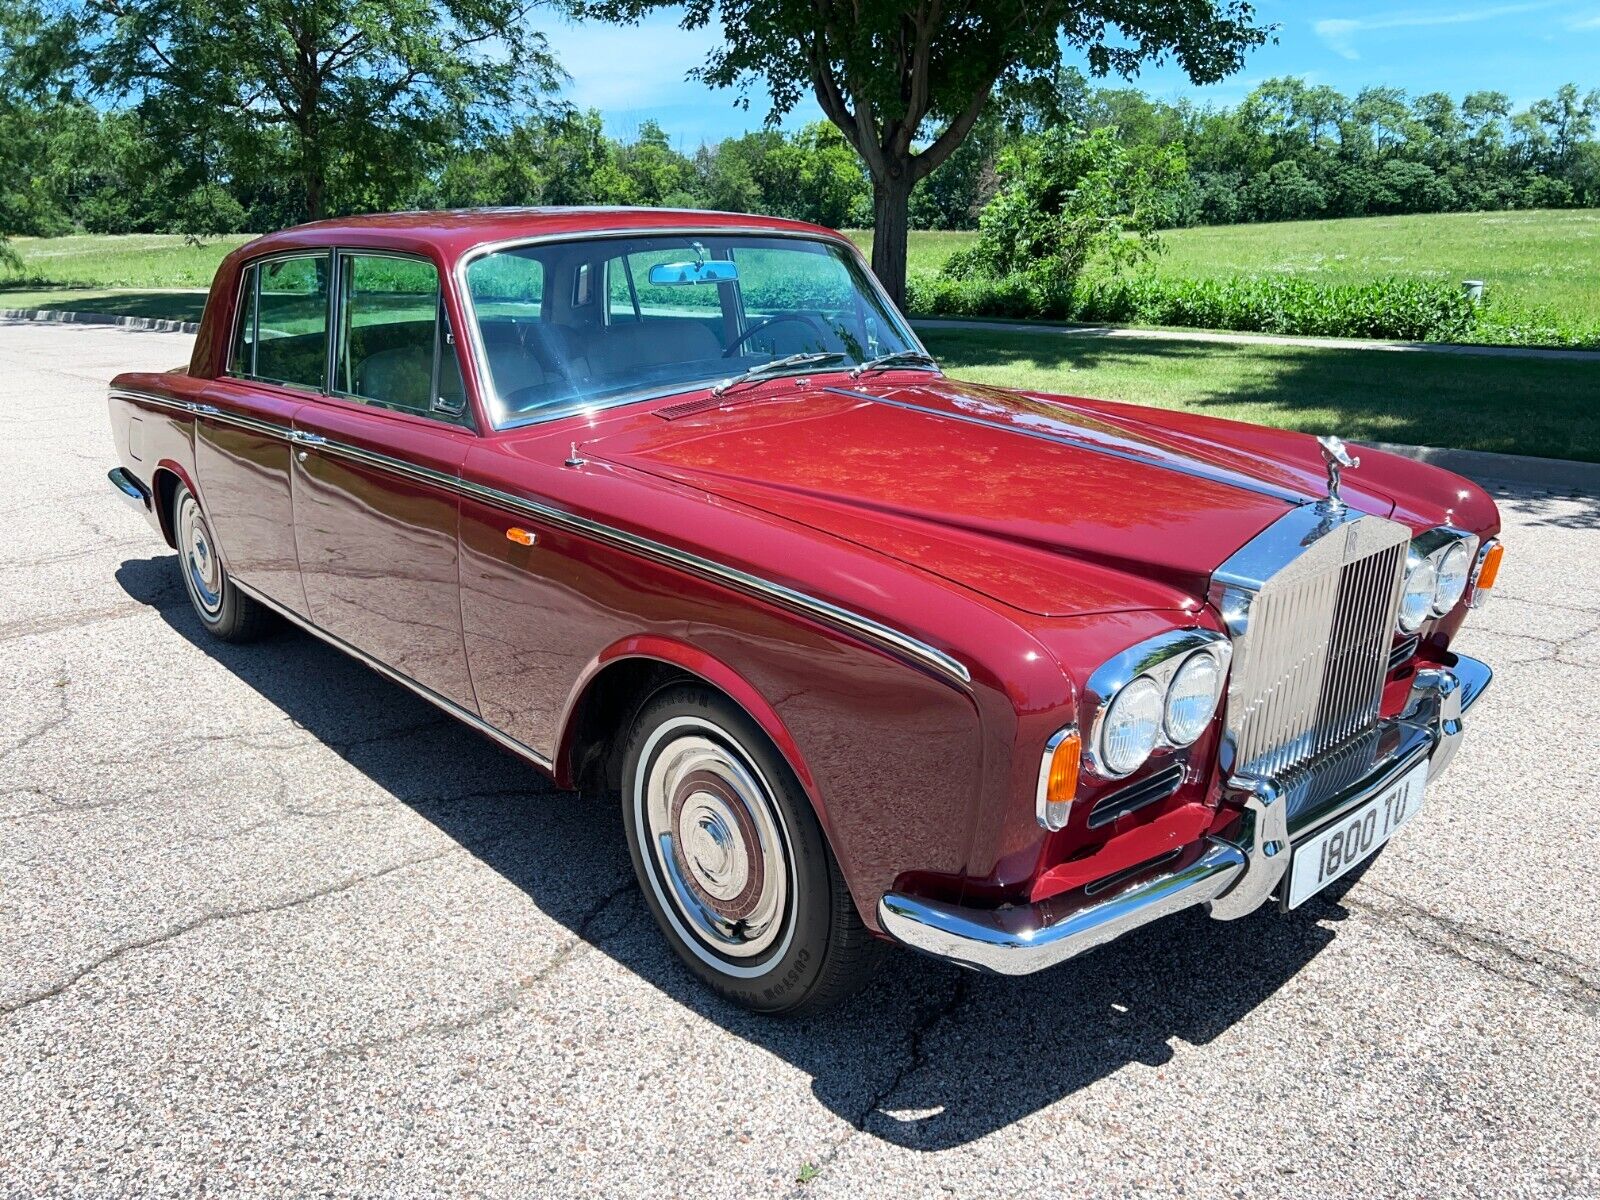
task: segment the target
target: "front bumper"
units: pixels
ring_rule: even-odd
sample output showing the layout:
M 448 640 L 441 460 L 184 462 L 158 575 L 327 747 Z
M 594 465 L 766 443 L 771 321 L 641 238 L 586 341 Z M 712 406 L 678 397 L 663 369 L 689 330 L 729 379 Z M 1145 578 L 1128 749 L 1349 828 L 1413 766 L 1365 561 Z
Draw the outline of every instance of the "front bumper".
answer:
M 1431 781 L 1450 764 L 1463 733 L 1462 718 L 1493 678 L 1489 667 L 1477 660 L 1458 655 L 1452 666 L 1419 670 L 1407 709 L 1329 757 L 1278 780 L 1240 780 L 1230 783 L 1245 811 L 1238 830 L 1228 838 L 1207 837 L 1153 875 L 1113 891 L 994 909 L 978 909 L 891 892 L 882 897 L 877 910 L 882 930 L 907 946 L 977 969 L 1004 974 L 1025 974 L 1050 967 L 1160 918 L 1203 903 L 1217 919 L 1234 919 L 1257 909 L 1277 891 L 1290 862 L 1289 848 L 1381 792 L 1426 758 Z

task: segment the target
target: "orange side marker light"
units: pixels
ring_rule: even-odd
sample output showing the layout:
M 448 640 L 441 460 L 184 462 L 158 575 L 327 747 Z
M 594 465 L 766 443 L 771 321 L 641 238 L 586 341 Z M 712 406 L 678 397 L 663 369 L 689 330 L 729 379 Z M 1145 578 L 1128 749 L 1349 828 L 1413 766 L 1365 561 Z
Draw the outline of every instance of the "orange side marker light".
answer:
M 1038 792 L 1036 815 L 1040 824 L 1049 830 L 1059 830 L 1066 825 L 1076 793 L 1081 759 L 1081 740 L 1076 728 L 1070 727 L 1061 731 L 1051 739 L 1042 768 Z
M 1497 540 L 1493 540 L 1483 551 L 1474 570 L 1470 607 L 1478 608 L 1488 599 L 1488 594 L 1495 584 L 1504 554 L 1503 545 Z
M 506 532 L 507 539 L 523 546 L 533 546 L 536 542 L 538 537 L 535 533 L 519 527 L 510 527 Z

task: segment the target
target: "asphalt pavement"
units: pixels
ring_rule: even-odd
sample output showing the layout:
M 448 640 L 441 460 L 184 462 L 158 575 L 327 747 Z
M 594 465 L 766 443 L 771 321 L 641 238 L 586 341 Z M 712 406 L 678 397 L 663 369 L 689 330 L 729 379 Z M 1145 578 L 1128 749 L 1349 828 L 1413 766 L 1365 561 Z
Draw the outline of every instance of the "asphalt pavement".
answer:
M 710 998 L 676 962 L 652 926 L 633 882 L 614 800 L 558 792 L 530 768 L 377 675 L 299 632 L 241 648 L 208 642 L 188 608 L 172 554 L 110 490 L 104 383 L 117 371 L 185 362 L 184 335 L 0 321 L 0 1033 L 0 1195 L 635 1196 L 1460 1196 L 1600 1194 L 1600 812 L 1600 496 L 1503 491 L 1508 557 L 1493 604 L 1473 615 L 1460 645 L 1497 669 L 1455 764 L 1409 827 L 1344 897 L 1227 924 L 1184 914 L 1041 976 L 983 978 L 897 951 L 866 992 L 839 1012 L 806 1022 L 763 1021 Z

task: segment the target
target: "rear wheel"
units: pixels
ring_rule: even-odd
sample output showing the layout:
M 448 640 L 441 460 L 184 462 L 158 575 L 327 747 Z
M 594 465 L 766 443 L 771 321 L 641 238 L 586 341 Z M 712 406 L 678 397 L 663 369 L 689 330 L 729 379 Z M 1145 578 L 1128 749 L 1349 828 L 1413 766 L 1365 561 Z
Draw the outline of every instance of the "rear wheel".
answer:
M 634 866 L 649 907 L 673 949 L 700 979 L 725 997 L 756 1011 L 784 1015 L 815 1011 L 840 1000 L 865 981 L 876 959 L 877 945 L 859 917 L 810 804 L 789 769 L 754 722 L 726 698 L 704 687 L 673 687 L 649 701 L 636 720 L 625 755 L 622 792 L 623 814 Z
M 243 642 L 254 640 L 272 631 L 276 626 L 274 615 L 266 608 L 242 592 L 232 583 L 223 565 L 207 520 L 196 498 L 183 483 L 178 483 L 173 497 L 174 513 L 173 527 L 177 543 L 180 572 L 193 607 L 202 624 L 210 634 L 224 641 Z

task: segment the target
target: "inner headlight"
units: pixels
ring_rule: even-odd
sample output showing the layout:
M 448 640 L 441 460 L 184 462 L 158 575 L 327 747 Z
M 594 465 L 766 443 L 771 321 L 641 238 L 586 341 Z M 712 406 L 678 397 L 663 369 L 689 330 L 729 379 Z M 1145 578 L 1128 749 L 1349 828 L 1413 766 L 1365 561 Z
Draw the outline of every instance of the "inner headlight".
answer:
M 1105 767 L 1115 775 L 1125 775 L 1137 769 L 1149 756 L 1157 745 L 1163 721 L 1163 694 L 1161 688 L 1147 676 L 1140 676 L 1132 681 L 1117 694 L 1108 707 L 1101 722 L 1100 757 Z
M 1413 552 L 1408 562 L 1398 620 L 1401 631 L 1408 634 L 1416 631 L 1431 613 L 1435 601 L 1438 579 L 1438 570 L 1432 558 L 1417 555 Z
M 1433 616 L 1442 616 L 1453 610 L 1464 594 L 1471 574 L 1473 558 L 1472 548 L 1466 540 L 1458 540 L 1429 557 L 1436 562 L 1436 577 L 1435 592 L 1431 608 Z
M 1205 729 L 1215 710 L 1221 692 L 1223 673 L 1217 659 L 1207 651 L 1190 655 L 1170 683 L 1165 705 L 1164 726 L 1167 738 L 1174 746 L 1186 746 L 1194 742 Z

